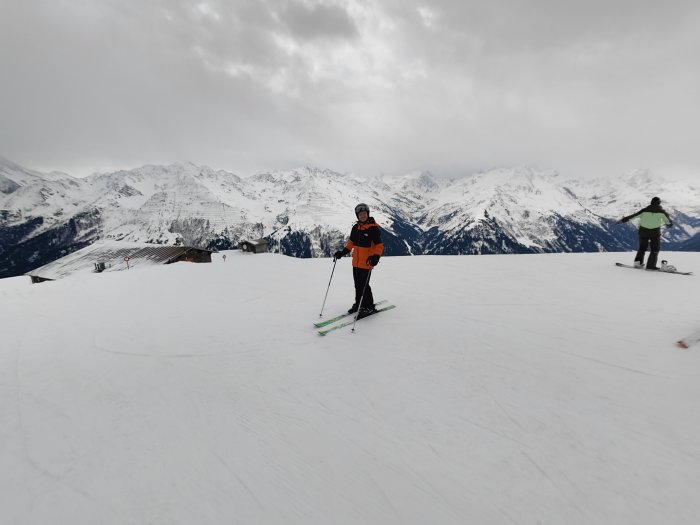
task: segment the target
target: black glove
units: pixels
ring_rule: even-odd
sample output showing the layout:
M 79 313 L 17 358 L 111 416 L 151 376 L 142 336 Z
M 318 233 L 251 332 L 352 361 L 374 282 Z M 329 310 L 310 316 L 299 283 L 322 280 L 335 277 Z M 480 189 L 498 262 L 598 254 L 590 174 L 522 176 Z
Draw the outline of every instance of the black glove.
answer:
M 366 262 L 371 266 L 376 266 L 379 262 L 380 256 L 378 255 L 372 255 L 368 257 Z
M 334 253 L 333 260 L 335 261 L 343 257 L 351 251 L 346 248 L 341 249 L 343 250 L 339 250 Z

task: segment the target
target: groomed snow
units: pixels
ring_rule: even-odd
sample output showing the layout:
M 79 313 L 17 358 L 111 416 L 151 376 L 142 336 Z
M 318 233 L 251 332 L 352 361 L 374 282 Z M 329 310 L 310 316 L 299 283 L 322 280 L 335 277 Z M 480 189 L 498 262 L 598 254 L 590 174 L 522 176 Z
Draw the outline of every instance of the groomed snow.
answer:
M 230 253 L 225 263 L 218 254 L 212 264 L 179 264 L 139 270 L 78 276 L 34 286 L 19 278 L 0 280 L 0 317 L 3 326 L 0 356 L 0 505 L 3 523 L 138 524 L 638 524 L 696 524 L 700 522 L 700 347 L 680 351 L 673 342 L 700 325 L 700 276 L 667 275 L 613 267 L 615 261 L 631 262 L 630 253 L 383 258 L 373 278 L 375 297 L 390 299 L 398 308 L 358 323 L 355 334 L 346 329 L 321 338 L 314 329 L 333 264 L 330 260 Z M 350 260 L 338 262 L 325 311 L 329 316 L 347 308 L 352 301 Z M 664 253 L 678 268 L 700 272 L 700 253 Z

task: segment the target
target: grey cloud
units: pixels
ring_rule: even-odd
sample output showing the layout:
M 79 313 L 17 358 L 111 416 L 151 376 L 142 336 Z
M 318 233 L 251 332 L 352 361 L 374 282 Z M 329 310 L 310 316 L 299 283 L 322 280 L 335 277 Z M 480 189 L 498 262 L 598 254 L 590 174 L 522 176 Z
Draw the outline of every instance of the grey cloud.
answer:
M 188 160 L 237 171 L 290 167 L 308 163 L 363 174 L 421 169 L 453 171 L 475 167 L 535 163 L 550 169 L 610 172 L 637 167 L 662 168 L 674 163 L 700 168 L 700 154 L 693 143 L 700 109 L 695 101 L 700 79 L 695 62 L 700 48 L 700 5 L 682 0 L 659 9 L 655 2 L 566 2 L 537 0 L 508 2 L 377 0 L 318 1 L 262 0 L 37 1 L 5 0 L 0 8 L 0 116 L 0 154 L 33 168 L 70 170 Z
M 342 6 L 321 4 L 311 5 L 296 1 L 284 2 L 283 7 L 277 12 L 280 19 L 292 32 L 296 36 L 302 39 L 329 38 L 338 38 L 351 39 L 357 36 L 358 31 L 353 20 Z

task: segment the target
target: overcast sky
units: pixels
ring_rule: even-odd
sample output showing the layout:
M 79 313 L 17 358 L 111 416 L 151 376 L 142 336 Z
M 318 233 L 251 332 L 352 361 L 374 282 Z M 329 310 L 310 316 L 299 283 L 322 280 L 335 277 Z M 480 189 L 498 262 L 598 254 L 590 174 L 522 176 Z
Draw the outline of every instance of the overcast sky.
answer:
M 366 176 L 423 170 L 452 174 L 486 168 L 532 164 L 573 176 L 612 175 L 634 168 L 648 168 L 661 175 L 700 173 L 700 3 L 696 0 L 425 0 L 0 0 L 0 155 L 37 170 L 59 169 L 80 176 L 102 168 L 130 168 L 145 164 L 189 161 L 246 175 L 258 171 L 312 165 Z

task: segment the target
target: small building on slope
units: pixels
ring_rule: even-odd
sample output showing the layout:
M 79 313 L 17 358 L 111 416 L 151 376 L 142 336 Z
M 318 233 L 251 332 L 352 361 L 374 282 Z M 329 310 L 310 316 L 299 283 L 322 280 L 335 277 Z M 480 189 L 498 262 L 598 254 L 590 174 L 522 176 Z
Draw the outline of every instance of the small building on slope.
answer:
M 240 250 L 244 252 L 253 253 L 264 253 L 268 252 L 268 241 L 262 237 L 261 239 L 251 240 L 246 240 L 242 241 L 239 245 Z

